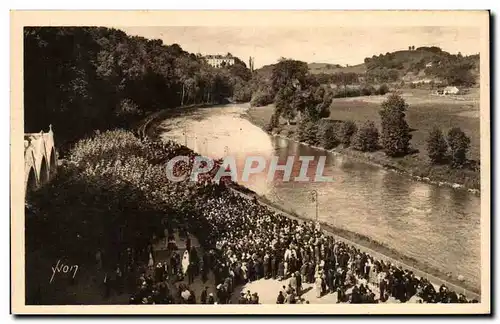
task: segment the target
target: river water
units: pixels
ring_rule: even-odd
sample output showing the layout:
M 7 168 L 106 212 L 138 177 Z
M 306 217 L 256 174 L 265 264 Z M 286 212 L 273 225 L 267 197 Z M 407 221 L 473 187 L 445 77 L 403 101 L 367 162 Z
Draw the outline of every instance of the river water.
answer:
M 450 272 L 455 277 L 461 274 L 470 285 L 480 288 L 480 197 L 464 191 L 413 181 L 403 176 L 375 166 L 356 161 L 344 156 L 319 150 L 279 137 L 270 136 L 242 116 L 247 108 L 243 105 L 229 105 L 220 107 L 191 110 L 164 120 L 162 138 L 174 140 L 184 144 L 201 154 L 213 158 L 218 158 L 228 155 L 235 157 L 239 182 L 272 201 L 298 214 L 311 218 L 317 217 L 321 221 L 361 234 L 416 259 L 424 262 L 445 273 Z M 332 178 L 332 182 L 313 182 L 283 181 L 283 172 L 278 172 L 273 178 L 268 176 L 267 168 L 243 181 L 240 176 L 244 165 L 244 158 L 249 156 L 262 156 L 269 162 L 274 157 L 279 157 L 280 164 L 285 164 L 290 157 L 295 157 L 291 179 L 298 175 L 302 165 L 297 156 L 315 156 L 314 160 L 310 162 L 307 175 L 313 179 L 320 156 L 327 156 L 323 175 Z M 311 197 L 317 192 L 317 203 Z

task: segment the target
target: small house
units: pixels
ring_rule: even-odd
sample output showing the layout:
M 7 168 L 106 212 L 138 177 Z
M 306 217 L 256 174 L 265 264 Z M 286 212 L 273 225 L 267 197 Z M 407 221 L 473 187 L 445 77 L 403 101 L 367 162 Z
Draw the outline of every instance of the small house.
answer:
M 443 94 L 446 95 L 455 95 L 459 94 L 460 90 L 455 86 L 448 86 L 443 89 Z

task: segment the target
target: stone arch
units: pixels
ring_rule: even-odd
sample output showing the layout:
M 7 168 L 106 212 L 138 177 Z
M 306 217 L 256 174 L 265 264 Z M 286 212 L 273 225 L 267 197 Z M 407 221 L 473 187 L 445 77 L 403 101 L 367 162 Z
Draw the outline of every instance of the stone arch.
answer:
M 26 187 L 26 197 L 29 198 L 30 194 L 34 191 L 36 190 L 37 186 L 36 173 L 33 167 L 30 167 L 28 174 L 27 182 Z
M 47 164 L 47 162 L 45 156 L 43 156 L 42 159 L 40 166 L 39 177 L 39 185 L 42 186 L 46 184 L 48 182 L 49 178 L 49 170 Z

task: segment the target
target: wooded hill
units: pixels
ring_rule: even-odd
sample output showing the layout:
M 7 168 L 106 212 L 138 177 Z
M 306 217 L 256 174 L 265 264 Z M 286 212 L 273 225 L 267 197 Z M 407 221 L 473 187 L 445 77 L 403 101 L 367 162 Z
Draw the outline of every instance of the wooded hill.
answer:
M 344 74 L 356 74 L 357 78 L 351 78 L 353 83 L 376 83 L 407 82 L 427 78 L 451 85 L 464 86 L 471 86 L 478 83 L 479 77 L 479 54 L 467 56 L 459 54 L 451 54 L 437 47 L 418 47 L 410 46 L 409 49 L 376 55 L 364 59 L 363 63 L 351 66 L 342 66 L 338 64 L 322 63 L 308 63 L 309 72 L 319 78 L 321 83 L 326 82 L 335 83 L 335 77 L 329 75 Z M 274 64 L 262 67 L 255 72 L 262 77 L 269 77 Z
M 57 135 L 58 144 L 77 139 L 98 129 L 107 129 L 119 126 L 125 126 L 150 112 L 185 105 L 221 103 L 229 99 L 236 101 L 249 101 L 251 94 L 248 85 L 252 73 L 238 58 L 233 66 L 222 68 L 215 68 L 209 65 L 201 55 L 185 51 L 177 44 L 166 45 L 160 40 L 127 35 L 123 31 L 101 27 L 26 27 L 24 31 L 24 96 L 25 132 L 38 132 L 52 124 Z

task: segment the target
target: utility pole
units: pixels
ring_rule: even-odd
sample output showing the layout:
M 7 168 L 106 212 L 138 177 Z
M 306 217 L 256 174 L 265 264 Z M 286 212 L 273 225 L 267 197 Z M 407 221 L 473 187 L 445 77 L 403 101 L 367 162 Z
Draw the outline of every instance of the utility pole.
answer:
M 184 146 L 187 147 L 187 127 L 188 126 L 184 125 L 184 133 L 183 131 L 184 137 Z
M 315 214 L 315 218 L 316 224 L 318 221 L 318 194 L 317 190 L 312 190 L 311 194 L 312 201 L 315 202 L 315 209 L 316 213 Z

